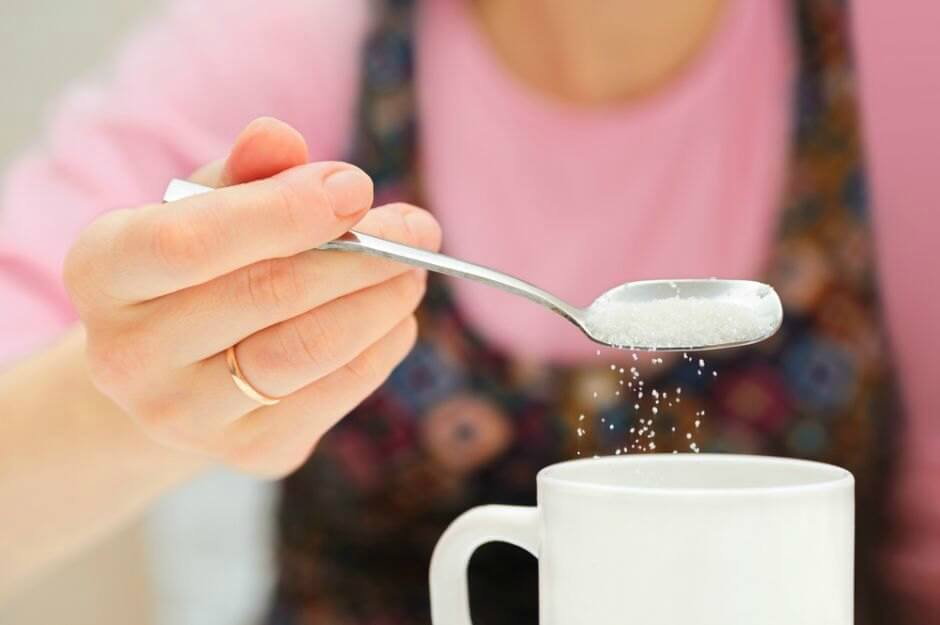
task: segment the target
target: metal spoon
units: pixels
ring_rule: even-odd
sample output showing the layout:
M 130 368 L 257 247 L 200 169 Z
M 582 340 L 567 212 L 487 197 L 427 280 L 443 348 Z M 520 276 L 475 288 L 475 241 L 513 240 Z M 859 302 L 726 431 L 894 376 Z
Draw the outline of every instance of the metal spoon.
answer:
M 448 275 L 478 281 L 526 298 L 555 312 L 574 324 L 590 339 L 606 346 L 644 351 L 699 351 L 740 346 L 759 342 L 774 334 L 781 325 L 783 312 L 780 300 L 773 288 L 763 283 L 743 280 L 698 279 L 682 280 L 651 280 L 626 283 L 608 290 L 586 308 L 576 307 L 521 279 L 480 265 L 354 231 L 350 231 L 340 238 L 322 245 L 316 249 L 355 252 L 389 259 Z M 691 345 L 619 345 L 603 338 L 608 332 L 592 323 L 592 313 L 600 306 L 646 303 L 688 298 L 724 300 L 743 307 L 764 321 L 758 334 L 738 340 Z M 163 200 L 168 202 L 208 192 L 214 189 L 174 178 L 168 185 Z

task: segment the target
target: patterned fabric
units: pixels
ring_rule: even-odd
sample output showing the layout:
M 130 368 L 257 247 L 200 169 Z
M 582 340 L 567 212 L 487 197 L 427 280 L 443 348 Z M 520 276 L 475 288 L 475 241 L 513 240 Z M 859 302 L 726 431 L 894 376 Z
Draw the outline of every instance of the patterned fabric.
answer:
M 285 480 L 280 515 L 280 579 L 269 622 L 278 625 L 408 625 L 429 622 L 427 574 L 432 548 L 447 524 L 469 507 L 487 503 L 534 504 L 535 473 L 545 465 L 580 455 L 620 452 L 722 451 L 781 455 L 822 460 L 848 467 L 857 477 L 858 537 L 858 623 L 896 623 L 878 580 L 876 557 L 887 528 L 882 514 L 899 413 L 878 307 L 869 226 L 843 3 L 827 0 L 808 0 L 797 5 L 796 22 L 801 49 L 792 163 L 777 240 L 764 278 L 780 292 L 786 312 L 784 325 L 774 339 L 750 348 L 708 353 L 704 368 L 696 355 L 643 354 L 637 363 L 644 381 L 599 359 L 598 367 L 570 368 L 519 362 L 487 345 L 463 319 L 451 300 L 445 280 L 433 277 L 422 309 L 420 341 L 384 387 L 328 434 L 304 468 Z M 355 159 L 376 181 L 378 201 L 417 198 L 410 2 L 390 2 L 365 52 L 365 71 Z M 534 559 L 514 547 L 488 544 L 475 555 L 470 568 L 472 607 L 476 625 L 537 623 L 537 568 Z

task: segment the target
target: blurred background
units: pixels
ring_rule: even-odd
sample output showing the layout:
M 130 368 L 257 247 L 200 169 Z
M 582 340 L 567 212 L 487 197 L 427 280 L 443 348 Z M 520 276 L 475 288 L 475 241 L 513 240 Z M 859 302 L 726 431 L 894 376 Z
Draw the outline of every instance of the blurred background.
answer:
M 206 476 L 163 501 L 147 518 L 125 529 L 45 578 L 0 609 L 0 622 L 4 625 L 94 624 L 181 625 L 237 624 L 250 622 L 262 604 L 271 577 L 269 540 L 273 486 L 223 471 Z M 83 0 L 79 2 L 32 0 L 28 2 L 0 1 L 0 74 L 5 82 L 0 99 L 0 171 L 18 154 L 40 139 L 45 115 L 64 88 L 77 78 L 106 73 L 117 48 L 138 23 L 163 8 L 164 3 L 151 0 Z
M 6 165 L 14 154 L 35 140 L 40 130 L 44 111 L 65 84 L 79 76 L 102 70 L 126 32 L 149 13 L 159 9 L 160 2 L 140 0 L 87 0 L 65 3 L 52 0 L 32 0 L 28 2 L 0 2 L 0 68 L 5 84 L 0 104 L 3 121 L 0 125 L 0 164 Z

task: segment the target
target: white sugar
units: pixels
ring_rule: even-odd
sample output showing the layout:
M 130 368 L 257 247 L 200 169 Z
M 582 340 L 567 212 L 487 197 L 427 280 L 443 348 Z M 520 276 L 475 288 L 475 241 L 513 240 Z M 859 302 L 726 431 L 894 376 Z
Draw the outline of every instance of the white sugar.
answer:
M 731 298 L 669 298 L 642 302 L 598 301 L 589 311 L 586 322 L 590 332 L 604 342 L 624 347 L 665 348 L 673 349 L 677 348 L 745 342 L 757 340 L 769 334 L 777 320 L 772 315 L 759 312 L 765 309 L 757 305 L 758 296 L 754 295 L 754 302 L 739 297 Z

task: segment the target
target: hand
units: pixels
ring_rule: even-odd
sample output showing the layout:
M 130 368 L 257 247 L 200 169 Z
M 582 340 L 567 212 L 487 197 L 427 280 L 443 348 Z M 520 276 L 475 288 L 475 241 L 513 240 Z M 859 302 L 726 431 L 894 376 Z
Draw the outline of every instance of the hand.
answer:
M 359 169 L 339 162 L 307 163 L 306 146 L 298 133 L 277 120 L 259 119 L 242 131 L 227 160 L 204 167 L 193 179 L 222 189 L 168 204 L 156 204 L 108 213 L 87 228 L 71 250 L 65 265 L 65 281 L 86 330 L 87 365 L 95 385 L 135 419 L 148 435 L 166 445 L 202 454 L 256 474 L 279 477 L 301 465 L 320 436 L 378 387 L 412 346 L 417 332 L 413 312 L 424 292 L 424 273 L 390 261 L 341 252 L 310 251 L 355 226 L 360 231 L 434 250 L 439 246 L 440 230 L 431 215 L 415 207 L 399 204 L 368 210 L 372 201 L 372 181 Z M 260 393 L 282 399 L 276 406 L 261 406 L 236 389 L 227 368 L 224 351 L 233 344 L 244 376 Z

